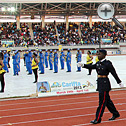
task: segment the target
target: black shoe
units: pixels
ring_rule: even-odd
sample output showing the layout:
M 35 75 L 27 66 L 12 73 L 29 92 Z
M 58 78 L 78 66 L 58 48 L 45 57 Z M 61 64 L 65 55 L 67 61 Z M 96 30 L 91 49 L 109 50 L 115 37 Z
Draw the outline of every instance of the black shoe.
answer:
M 28 73 L 27 75 L 32 75 L 32 73 Z
M 116 115 L 115 117 L 115 115 L 108 119 L 111 121 L 111 120 L 115 120 L 116 118 L 120 117 L 120 114 Z
M 86 75 L 90 75 L 92 74 L 88 74 Z
M 0 91 L 0 93 L 4 93 L 4 91 Z
M 38 82 L 36 81 L 32 82 L 34 83 Z
M 70 71 L 65 71 L 68 72 L 72 72 Z
M 41 74 L 45 74 L 43 73 L 38 73 Z
M 78 71 L 75 72 L 82 72 L 80 71 L 76 70 Z
M 55 72 L 53 73 L 57 73 L 59 72 Z
M 101 123 L 101 121 L 94 120 L 89 123 L 96 124 Z

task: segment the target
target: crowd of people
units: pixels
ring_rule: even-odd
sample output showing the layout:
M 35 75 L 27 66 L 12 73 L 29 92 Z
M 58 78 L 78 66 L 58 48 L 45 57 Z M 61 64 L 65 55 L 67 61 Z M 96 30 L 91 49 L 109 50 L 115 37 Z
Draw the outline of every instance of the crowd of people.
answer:
M 15 23 L 2 23 L 0 26 L 0 40 L 14 40 L 14 45 L 12 46 L 16 46 L 24 44 L 30 44 L 30 41 L 31 39 L 29 27 L 27 23 L 20 23 L 20 29 L 17 29 L 17 24 Z M 3 44 L 5 43 L 1 43 L 1 45 Z
M 6 45 L 1 41 L 6 39 L 15 41 L 14 42 L 14 45 L 11 46 L 25 46 L 32 45 L 36 46 L 43 45 L 41 46 L 48 45 L 52 45 L 50 46 L 62 44 L 67 45 L 89 44 L 98 44 L 99 40 L 99 38 L 104 39 L 111 39 L 111 43 L 115 43 L 124 42 L 126 41 L 126 37 L 125 35 L 126 31 L 125 30 L 121 30 L 116 26 L 115 25 L 113 26 L 112 27 L 111 22 L 95 22 L 92 24 L 92 28 L 89 27 L 89 23 L 87 22 L 81 22 L 80 25 L 73 23 L 70 22 L 68 28 L 68 30 L 66 30 L 66 23 L 60 23 L 56 25 L 56 23 L 54 23 L 46 24 L 43 30 L 40 23 L 32 23 L 32 30 L 30 31 L 29 26 L 27 23 L 20 23 L 20 29 L 17 29 L 17 24 L 15 23 L 2 23 L 0 26 L 0 39 L 1 45 Z M 32 32 L 33 32 L 33 36 L 32 38 L 30 32 Z
M 52 24 L 47 24 L 49 25 L 46 24 L 44 29 L 41 28 L 41 25 L 34 24 L 32 25 L 34 38 L 35 43 L 37 43 L 39 45 L 53 45 L 57 44 L 58 41 L 57 38 L 55 26 L 52 22 Z
M 110 22 L 94 22 L 94 25 L 93 23 L 92 28 L 89 27 L 89 23 L 88 22 L 86 23 L 82 23 L 80 24 L 81 34 L 82 32 L 81 37 L 81 42 L 85 44 L 93 44 L 98 43 L 99 36 L 100 34 L 100 38 L 107 39 L 105 38 L 112 39 L 112 43 L 125 42 L 126 37 L 125 35 L 126 31 L 125 30 L 121 30 L 116 26 L 114 25 L 113 27 Z

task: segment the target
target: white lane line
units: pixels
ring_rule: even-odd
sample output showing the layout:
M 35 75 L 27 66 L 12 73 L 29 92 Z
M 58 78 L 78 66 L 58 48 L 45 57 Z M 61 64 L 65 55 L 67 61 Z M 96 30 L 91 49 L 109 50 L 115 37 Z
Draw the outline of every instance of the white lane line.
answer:
M 56 102 L 63 101 L 72 100 L 81 99 L 88 98 L 99 97 L 97 96 L 92 96 L 86 97 L 82 96 L 84 97 L 71 98 L 63 99 L 53 100 L 39 101 L 30 102 L 20 103 L 10 104 L 4 105 L 0 105 L 0 106 L 4 106 L 17 105 L 27 104 L 32 103 L 37 103 L 50 102 Z M 40 99 L 41 99 L 41 98 L 40 97 Z
M 12 115 L 0 116 L 3 118 L 15 117 L 20 116 L 35 115 L 41 114 L 50 113 L 62 112 L 66 111 L 79 110 L 92 108 L 96 108 L 99 106 L 91 106 L 89 107 L 83 107 L 79 108 L 65 109 L 56 110 L 48 111 L 40 112 L 28 113 L 20 114 Z M 114 105 L 121 105 L 126 104 L 126 103 L 118 103 L 116 104 Z
M 35 115 L 40 114 L 41 114 L 45 113 L 43 114 L 47 113 L 51 113 L 60 112 L 69 111 L 76 110 L 85 109 L 94 108 L 98 106 L 90 106 L 92 107 L 87 107 L 77 108 L 67 109 L 55 110 L 51 111 L 39 112 L 32 113 L 20 114 L 14 115 L 2 116 L 0 117 L 5 118 L 11 117 L 22 116 L 33 115 L 37 114 Z
M 95 100 L 91 101 L 77 102 L 71 103 L 59 104 L 47 105 L 41 106 L 27 107 L 20 108 L 8 109 L 0 110 L 0 112 L 5 111 L 13 111 L 27 109 L 33 109 L 40 108 L 53 107 L 59 106 L 70 105 L 80 104 L 85 103 L 98 102 L 98 100 Z M 111 99 L 113 100 L 126 99 L 126 98 L 114 98 L 116 99 Z
M 15 110 L 14 111 L 16 110 L 29 109 L 33 108 L 31 109 L 36 108 L 34 109 L 39 108 L 47 107 L 51 107 L 55 106 L 53 107 L 59 106 L 70 105 L 74 104 L 78 104 L 87 103 L 99 101 L 97 100 L 95 101 L 88 101 L 80 102 L 70 103 L 60 104 L 48 105 L 40 106 L 28 107 L 24 108 L 26 107 L 22 108 L 18 108 L 10 109 L 0 110 L 1 111 L 11 111 Z
M 95 115 L 95 113 L 91 113 L 91 114 L 78 115 L 70 116 L 61 117 L 55 118 L 51 118 L 39 120 L 26 121 L 22 122 L 10 123 L 13 125 L 24 124 L 29 123 L 42 122 L 47 121 L 58 120 L 72 118 L 80 117 L 84 116 L 82 117 L 87 116 Z M 0 124 L 0 126 L 4 126 L 8 125 L 8 123 L 6 124 Z M 126 110 L 118 110 L 121 111 L 126 111 Z M 106 112 L 104 113 L 108 113 L 110 112 Z M 88 124 L 89 124 L 89 123 L 88 122 Z M 79 125 L 80 125 L 80 124 L 79 123 Z
M 53 102 L 63 101 L 70 100 L 74 99 L 72 100 L 76 99 L 80 99 L 91 98 L 98 97 L 98 95 L 96 96 L 90 96 L 84 97 L 83 95 L 83 97 L 69 98 L 62 99 L 54 100 L 49 100 L 41 101 L 27 102 L 20 103 L 8 104 L 5 103 L 4 105 L 0 105 L 1 106 L 9 106 L 18 105 L 27 104 L 32 103 L 30 104 L 36 103 L 34 104 L 39 103 L 50 102 L 54 101 Z M 111 96 L 115 96 L 118 95 L 117 92 L 116 94 L 112 94 Z M 126 93 L 120 93 L 120 95 L 126 94 Z M 41 99 L 41 98 L 40 97 L 40 99 Z M 18 100 L 18 99 L 17 98 L 17 100 Z M 1 101 L 0 100 L 0 102 L 1 102 Z
M 106 123 L 110 122 L 109 123 L 120 121 L 125 121 L 126 119 L 126 118 L 121 118 L 123 119 L 118 119 L 111 121 L 103 121 L 99 124 Z M 87 123 L 83 124 L 73 125 L 71 126 L 82 126 L 91 125 L 91 123 Z

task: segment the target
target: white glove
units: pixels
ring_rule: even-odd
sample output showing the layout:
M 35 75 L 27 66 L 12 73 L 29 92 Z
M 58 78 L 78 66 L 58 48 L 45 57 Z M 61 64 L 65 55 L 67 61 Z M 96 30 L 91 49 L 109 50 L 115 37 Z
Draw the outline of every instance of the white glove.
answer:
M 78 67 L 82 67 L 83 65 L 83 63 L 79 62 L 77 64 Z
M 121 83 L 123 82 L 119 83 L 119 85 L 121 88 L 124 87 L 124 84 Z

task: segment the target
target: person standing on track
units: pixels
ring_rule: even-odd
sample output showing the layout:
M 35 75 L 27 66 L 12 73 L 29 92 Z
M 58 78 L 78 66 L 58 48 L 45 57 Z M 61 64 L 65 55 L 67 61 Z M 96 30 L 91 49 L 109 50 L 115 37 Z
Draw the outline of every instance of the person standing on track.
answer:
M 92 56 L 90 51 L 88 49 L 86 60 L 87 58 L 87 63 L 85 64 L 91 65 L 93 63 L 92 58 L 93 60 L 93 56 Z M 91 75 L 92 70 L 93 69 L 89 68 L 89 74 L 87 75 Z
M 45 53 L 45 67 L 48 68 L 48 50 L 46 48 Z
M 5 84 L 4 77 L 4 73 L 6 73 L 4 69 L 2 68 L 4 67 L 3 60 L 3 54 L 4 53 L 0 52 L 0 74 L 1 88 L 0 93 L 4 93 Z
M 44 55 L 42 51 L 43 50 L 39 50 L 40 54 L 39 52 L 39 68 L 41 72 L 38 74 L 44 74 Z
M 120 117 L 120 115 L 118 111 L 116 109 L 111 99 L 110 100 L 109 92 L 111 89 L 111 87 L 110 82 L 108 77 L 109 73 L 111 73 L 115 79 L 116 81 L 120 86 L 120 87 L 124 87 L 124 86 L 119 78 L 111 61 L 105 59 L 106 55 L 107 55 L 107 51 L 105 50 L 99 50 L 98 59 L 100 60 L 95 64 L 91 65 L 83 64 L 80 62 L 79 61 L 78 66 L 82 66 L 82 68 L 92 69 L 96 69 L 98 75 L 97 84 L 97 90 L 99 93 L 99 105 L 96 112 L 96 116 L 95 120 L 91 121 L 92 124 L 97 124 L 101 122 L 101 119 L 103 115 L 105 108 L 106 107 L 107 107 L 109 111 L 113 114 L 112 118 L 108 119 L 111 121 L 111 120 L 115 120 L 116 118 Z
M 32 58 L 32 64 L 31 64 L 33 72 L 35 76 L 35 81 L 32 83 L 36 83 L 38 80 L 38 65 L 37 54 L 34 52 L 32 56 L 33 60 Z
M 54 50 L 54 73 L 58 73 L 58 55 L 57 50 Z
M 82 58 L 82 54 L 79 48 L 78 47 L 76 57 L 77 63 L 80 62 L 81 62 Z M 77 67 L 77 71 L 75 72 L 80 72 L 81 71 L 81 67 Z
M 71 72 L 71 53 L 69 48 L 67 54 L 66 58 L 67 70 L 67 72 Z
M 49 55 L 49 60 L 50 70 L 53 70 L 53 52 L 51 48 Z
M 64 68 L 65 56 L 64 51 L 63 53 L 63 49 L 61 49 L 60 57 L 61 69 L 62 71 Z

